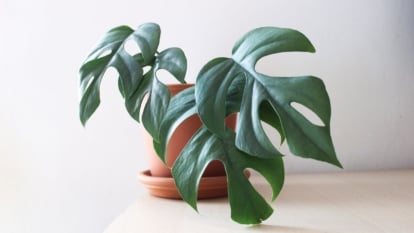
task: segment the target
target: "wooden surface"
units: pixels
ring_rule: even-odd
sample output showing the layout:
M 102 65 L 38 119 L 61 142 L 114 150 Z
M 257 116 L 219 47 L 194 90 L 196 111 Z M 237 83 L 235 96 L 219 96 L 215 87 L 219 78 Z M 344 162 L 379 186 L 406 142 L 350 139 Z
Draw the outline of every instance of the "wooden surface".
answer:
M 414 170 L 323 174 L 287 175 L 284 188 L 276 201 L 272 203 L 274 214 L 261 225 L 251 226 L 240 225 L 231 221 L 229 207 L 226 198 L 206 200 L 198 202 L 199 214 L 182 201 L 162 199 L 143 194 L 128 208 L 106 229 L 105 233 L 162 233 L 186 233 L 242 232 L 317 233 L 334 233 L 338 232 L 349 233 L 410 233 L 414 232 Z M 263 180 L 257 174 L 253 174 L 251 179 L 257 189 L 269 199 L 270 191 Z

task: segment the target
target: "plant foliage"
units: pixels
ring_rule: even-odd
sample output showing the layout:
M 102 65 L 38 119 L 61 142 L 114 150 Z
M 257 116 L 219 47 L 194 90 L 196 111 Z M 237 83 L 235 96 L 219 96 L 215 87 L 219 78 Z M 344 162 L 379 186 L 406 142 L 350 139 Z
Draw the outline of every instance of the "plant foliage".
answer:
M 170 98 L 170 94 L 167 87 L 157 79 L 157 70 L 164 69 L 171 73 L 179 82 L 184 83 L 184 79 L 187 67 L 187 62 L 183 51 L 178 48 L 169 48 L 159 52 L 157 51 L 161 32 L 158 24 L 148 23 L 140 26 L 135 31 L 127 26 L 120 26 L 113 29 L 106 33 L 88 56 L 86 60 L 80 69 L 80 89 L 81 93 L 80 110 L 80 118 L 83 125 L 85 125 L 87 121 L 99 106 L 100 102 L 100 94 L 99 90 L 102 79 L 106 70 L 111 67 L 115 68 L 119 74 L 119 89 L 125 100 L 125 105 L 128 112 L 136 121 L 140 122 L 140 118 L 141 106 L 145 95 L 149 93 L 149 99 L 143 110 L 142 122 L 146 129 L 154 138 L 158 138 L 158 129 L 169 103 Z M 126 43 L 131 40 L 138 45 L 140 52 L 132 55 L 127 52 L 125 47 Z M 149 67 L 148 71 L 144 73 L 144 67 Z
M 257 191 L 253 188 L 245 174 L 246 168 L 251 168 L 257 171 L 264 176 L 271 186 L 273 193 L 273 200 L 277 197 L 283 185 L 284 177 L 284 170 L 282 158 L 278 156 L 266 159 L 248 155 L 236 147 L 234 142 L 235 138 L 235 133 L 226 127 L 224 137 L 220 137 L 213 133 L 204 126 L 195 133 L 183 150 L 172 169 L 173 176 L 177 186 L 183 199 L 195 209 L 197 209 L 196 205 L 198 185 L 205 169 L 210 162 L 217 159 L 223 163 L 227 174 L 229 199 L 232 219 L 240 223 L 249 224 L 256 224 L 269 217 L 273 211 L 271 207 Z M 189 88 L 172 98 L 169 108 L 161 128 L 160 136 L 160 143 L 155 143 L 156 147 L 165 161 L 165 153 L 169 138 L 179 124 L 187 118 L 193 115 L 197 114 L 194 92 L 194 88 Z M 229 101 L 227 101 L 227 107 L 228 113 L 237 111 L 240 107 L 240 102 L 239 89 L 238 85 L 234 85 L 229 92 Z
M 255 66 L 258 60 L 267 55 L 283 52 L 299 51 L 308 52 L 314 52 L 315 50 L 310 41 L 301 33 L 295 30 L 271 27 L 263 27 L 250 31 L 235 44 L 232 58 L 218 58 L 211 61 L 202 69 L 197 79 L 195 93 L 199 115 L 207 128 L 219 136 L 225 136 L 225 110 L 226 94 L 235 79 L 243 79 L 245 83 L 242 95 L 238 124 L 239 130 L 236 137 L 236 146 L 241 150 L 251 155 L 264 158 L 272 158 L 281 154 L 272 144 L 264 132 L 260 122 L 261 120 L 259 111 L 261 104 L 266 104 L 268 112 L 272 113 L 280 122 L 280 127 L 275 127 L 287 140 L 291 152 L 297 155 L 324 161 L 340 166 L 339 162 L 336 157 L 330 134 L 330 105 L 329 98 L 322 80 L 313 76 L 293 77 L 271 77 L 255 71 Z M 290 104 L 299 103 L 307 107 L 317 114 L 325 126 L 314 125 Z
M 108 32 L 92 51 L 80 69 L 80 88 L 81 92 L 80 113 L 80 120 L 84 125 L 99 105 L 99 87 L 105 72 L 109 67 L 113 67 L 119 72 L 119 89 L 125 100 L 126 109 L 135 120 L 141 122 L 154 139 L 154 147 L 161 159 L 166 162 L 166 150 L 170 137 L 178 126 L 190 116 L 198 115 L 204 124 L 192 137 L 182 151 L 172 169 L 172 173 L 182 198 L 196 210 L 198 187 L 203 171 L 211 161 L 218 160 L 223 163 L 227 174 L 229 198 L 232 219 L 242 224 L 257 224 L 270 216 L 274 210 L 254 188 L 245 175 L 245 170 L 250 168 L 260 173 L 269 183 L 273 192 L 273 200 L 277 197 L 283 186 L 284 176 L 282 153 L 273 145 L 263 129 L 262 122 L 266 122 L 280 133 L 282 142 L 286 141 L 292 154 L 327 162 L 342 167 L 336 156 L 330 133 L 330 116 L 331 112 L 328 94 L 322 80 L 312 76 L 288 77 L 274 77 L 256 72 L 255 66 L 259 59 L 265 56 L 282 52 L 315 52 L 314 46 L 302 33 L 291 29 L 271 27 L 256 28 L 245 35 L 234 45 L 231 58 L 214 58 L 200 70 L 195 86 L 187 89 L 171 98 L 168 89 L 157 77 L 157 70 L 164 69 L 169 71 L 179 82 L 183 83 L 187 65 L 185 55 L 180 48 L 171 48 L 158 52 L 160 29 L 156 23 L 142 24 L 136 31 L 126 26 L 117 27 Z M 299 104 L 311 109 L 322 121 L 324 125 L 315 125 L 292 105 Z M 228 116 L 238 112 L 238 130 L 234 132 L 225 126 L 225 120 Z M 132 39 L 140 49 L 139 53 L 130 55 L 125 48 L 125 44 Z M 145 107 L 141 108 L 144 97 L 147 93 L 149 97 Z M 149 67 L 148 71 L 144 72 L 144 67 Z

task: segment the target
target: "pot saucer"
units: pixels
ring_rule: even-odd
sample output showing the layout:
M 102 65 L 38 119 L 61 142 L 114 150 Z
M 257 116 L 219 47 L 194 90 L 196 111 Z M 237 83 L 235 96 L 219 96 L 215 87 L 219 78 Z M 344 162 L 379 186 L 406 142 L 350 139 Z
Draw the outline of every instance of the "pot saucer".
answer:
M 143 170 L 138 175 L 138 179 L 148 190 L 151 195 L 164 198 L 175 199 L 182 199 L 175 185 L 174 179 L 171 177 L 157 177 L 151 176 L 150 170 Z M 227 197 L 227 176 L 212 176 L 210 177 L 202 177 L 199 186 L 198 195 L 198 199 L 203 199 L 223 197 Z M 246 176 L 249 177 L 250 173 L 246 171 Z

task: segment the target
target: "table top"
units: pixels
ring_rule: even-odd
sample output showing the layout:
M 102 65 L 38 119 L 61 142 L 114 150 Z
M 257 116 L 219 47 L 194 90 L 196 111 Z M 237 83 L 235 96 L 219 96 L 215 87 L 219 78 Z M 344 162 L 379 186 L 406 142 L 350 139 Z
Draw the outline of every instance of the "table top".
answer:
M 414 232 L 414 170 L 398 170 L 394 171 L 378 171 L 366 172 L 319 174 L 287 175 L 285 179 L 285 185 L 280 195 L 272 204 L 274 211 L 273 215 L 261 224 L 253 226 L 240 225 L 230 220 L 230 211 L 227 198 L 204 200 L 198 202 L 198 213 L 183 201 L 158 198 L 143 194 L 117 218 L 110 224 L 104 233 L 133 233 L 142 232 L 161 233 L 176 232 L 182 233 L 189 232 L 193 233 L 240 232 L 319 233 L 334 233 L 338 232 L 351 233 L 368 233 L 372 232 L 379 233 L 403 233 Z M 263 179 L 257 174 L 253 173 L 250 179 L 256 188 L 270 201 L 271 191 Z

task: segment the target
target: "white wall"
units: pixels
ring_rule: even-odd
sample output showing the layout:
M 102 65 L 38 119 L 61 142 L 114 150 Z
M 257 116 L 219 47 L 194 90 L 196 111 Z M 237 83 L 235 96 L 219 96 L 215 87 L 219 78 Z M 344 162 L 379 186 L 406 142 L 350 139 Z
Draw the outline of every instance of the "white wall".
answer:
M 331 97 L 333 111 L 332 132 L 338 155 L 346 171 L 371 169 L 414 168 L 412 133 L 414 129 L 414 78 L 414 3 L 408 0 L 324 1 L 246 1 L 212 0 L 201 2 L 180 0 L 176 1 L 104 1 L 0 0 L 0 232 L 18 233 L 75 232 L 80 233 L 101 232 L 117 214 L 130 204 L 138 193 L 145 192 L 136 179 L 136 172 L 146 168 L 139 128 L 124 111 L 116 86 L 116 74 L 110 73 L 103 85 L 102 106 L 90 121 L 86 129 L 82 128 L 78 118 L 78 68 L 89 50 L 99 37 L 111 27 L 123 24 L 135 26 L 148 21 L 158 22 L 163 29 L 161 47 L 178 46 L 185 50 L 189 59 L 189 81 L 193 80 L 198 70 L 207 60 L 217 56 L 229 56 L 234 40 L 254 27 L 266 25 L 295 28 L 306 34 L 318 49 L 316 54 L 288 54 L 266 58 L 259 64 L 258 69 L 269 74 L 313 74 L 324 79 Z M 287 156 L 286 163 L 288 172 L 318 172 L 339 171 L 330 165 Z

